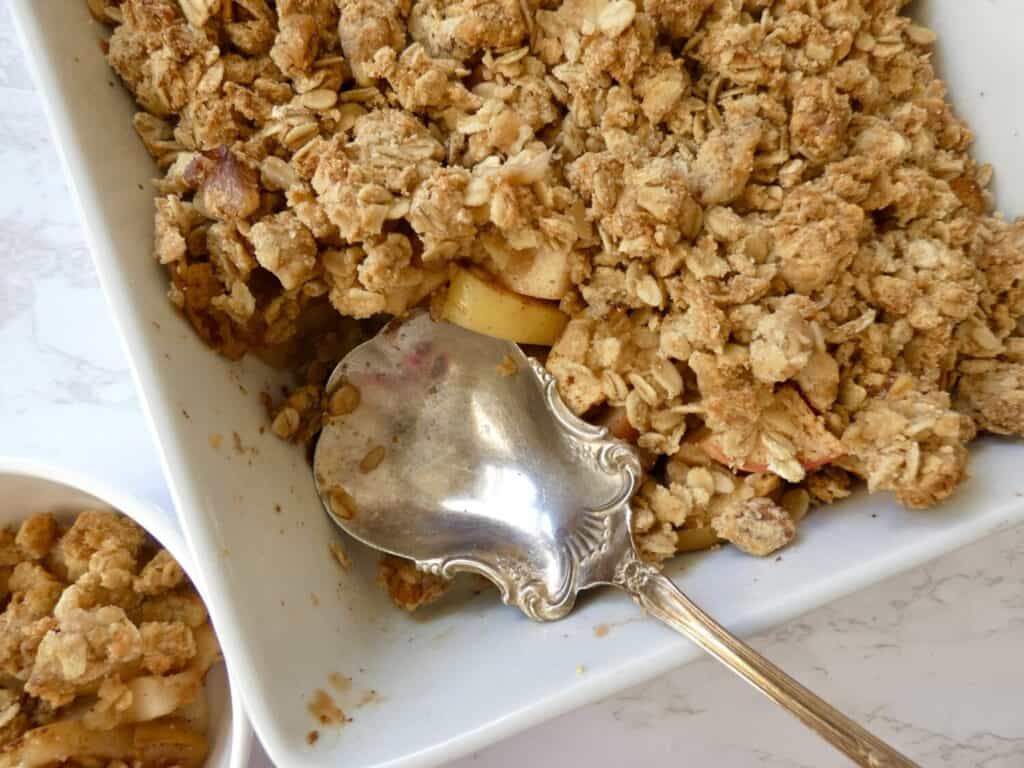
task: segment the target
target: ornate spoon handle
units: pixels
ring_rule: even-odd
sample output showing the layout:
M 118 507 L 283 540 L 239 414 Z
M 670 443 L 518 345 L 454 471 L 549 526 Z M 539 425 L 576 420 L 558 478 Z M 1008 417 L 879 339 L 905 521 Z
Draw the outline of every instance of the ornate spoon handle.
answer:
M 747 645 L 729 633 L 688 598 L 668 579 L 651 566 L 642 562 L 631 552 L 616 572 L 615 585 L 629 592 L 643 609 L 693 641 L 771 699 L 794 715 L 862 768 L 919 768 L 919 766 L 817 696 Z

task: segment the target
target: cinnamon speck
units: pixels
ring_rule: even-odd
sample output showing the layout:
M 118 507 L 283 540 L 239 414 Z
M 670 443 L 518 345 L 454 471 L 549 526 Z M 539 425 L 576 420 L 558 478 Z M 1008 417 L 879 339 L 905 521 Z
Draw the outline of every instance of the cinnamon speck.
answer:
M 308 732 L 306 736 L 306 741 L 308 745 L 312 746 L 318 741 L 319 737 L 319 732 L 315 729 Z
M 215 450 L 219 450 L 223 442 L 223 436 L 218 433 L 211 433 L 208 437 L 208 441 L 211 448 Z
M 602 623 L 597 625 L 593 629 L 594 635 L 599 638 L 605 637 L 609 634 L 610 630 L 610 626 L 606 623 Z

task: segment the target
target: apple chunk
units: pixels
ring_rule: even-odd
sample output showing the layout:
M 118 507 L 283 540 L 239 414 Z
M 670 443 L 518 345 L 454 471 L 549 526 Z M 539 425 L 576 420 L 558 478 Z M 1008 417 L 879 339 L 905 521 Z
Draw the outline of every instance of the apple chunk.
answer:
M 594 421 L 599 426 L 606 427 L 614 438 L 635 443 L 640 433 L 629 421 L 624 407 L 617 406 L 608 408 L 609 409 Z
M 805 471 L 813 471 L 833 462 L 842 456 L 844 452 L 840 441 L 831 433 L 798 393 L 791 387 L 785 386 L 775 393 L 773 404 L 761 415 L 762 433 L 770 429 L 792 443 L 796 449 L 796 459 Z M 720 434 L 713 433 L 701 442 L 702 447 L 715 460 L 732 468 L 747 472 L 760 473 L 771 471 L 768 450 L 759 436 L 755 449 L 743 458 L 730 457 L 723 448 Z M 800 478 L 787 478 L 797 482 Z
M 459 267 L 451 280 L 441 313 L 443 319 L 470 330 L 519 343 L 550 346 L 559 338 L 568 321 L 567 316 L 561 312 L 555 304 L 519 294 L 500 286 L 488 275 L 479 270 Z
M 569 263 L 569 251 L 545 250 L 533 248 L 518 251 L 507 248 L 493 248 L 487 248 L 490 259 L 493 273 L 501 284 L 517 293 L 542 299 L 559 300 L 567 293 L 571 285 Z M 487 239 L 483 243 L 487 246 Z
M 714 528 L 710 526 L 691 528 L 684 528 L 677 531 L 677 538 L 676 551 L 680 553 L 689 552 L 695 552 L 705 550 L 723 541 L 718 535 Z

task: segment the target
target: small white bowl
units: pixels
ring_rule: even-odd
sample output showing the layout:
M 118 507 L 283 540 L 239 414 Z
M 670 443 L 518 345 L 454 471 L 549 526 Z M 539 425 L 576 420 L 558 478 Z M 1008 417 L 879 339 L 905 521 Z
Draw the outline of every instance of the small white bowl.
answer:
M 151 534 L 182 566 L 200 592 L 204 591 L 183 538 L 169 515 L 151 504 L 72 472 L 25 461 L 0 457 L 0 526 L 15 525 L 34 513 L 47 511 L 70 516 L 86 509 L 114 509 L 131 518 Z M 244 768 L 248 763 L 252 742 L 252 731 L 238 695 L 230 684 L 225 664 L 219 664 L 209 671 L 206 681 L 210 718 L 209 736 L 211 751 L 203 768 Z

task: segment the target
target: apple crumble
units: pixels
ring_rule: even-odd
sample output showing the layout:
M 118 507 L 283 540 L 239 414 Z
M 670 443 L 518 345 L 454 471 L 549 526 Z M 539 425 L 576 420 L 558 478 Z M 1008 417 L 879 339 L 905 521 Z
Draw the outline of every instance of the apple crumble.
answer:
M 931 507 L 950 496 L 967 475 L 968 445 L 979 430 L 1008 435 L 1024 434 L 1024 221 L 1011 223 L 994 212 L 990 169 L 968 154 L 974 135 L 952 109 L 931 63 L 935 34 L 903 15 L 901 0 L 88 0 L 96 17 L 111 27 L 107 58 L 139 103 L 134 126 L 164 175 L 156 182 L 155 255 L 170 277 L 170 296 L 205 341 L 231 359 L 251 352 L 297 371 L 297 386 L 284 402 L 271 404 L 275 433 L 297 443 L 315 438 L 324 409 L 323 382 L 335 363 L 383 315 L 401 315 L 418 304 L 468 327 L 551 348 L 545 361 L 572 410 L 638 445 L 649 472 L 635 501 L 635 537 L 644 556 L 654 561 L 726 541 L 753 555 L 768 555 L 791 541 L 808 510 L 846 497 L 857 480 L 914 508 Z M 381 578 L 415 602 L 437 590 L 417 588 L 393 562 Z
M 57 765 L 120 768 L 198 767 L 207 755 L 204 678 L 221 654 L 202 601 L 177 562 L 130 519 L 111 511 L 83 511 L 68 528 L 46 512 L 25 520 L 16 531 L 0 529 L 0 595 L 4 604 L 0 624 L 0 767 L 30 768 Z

